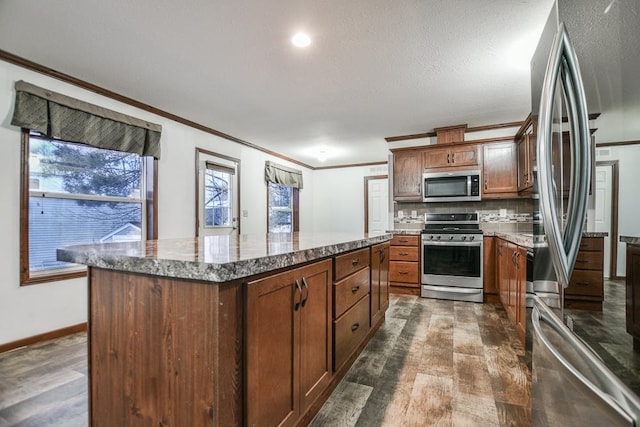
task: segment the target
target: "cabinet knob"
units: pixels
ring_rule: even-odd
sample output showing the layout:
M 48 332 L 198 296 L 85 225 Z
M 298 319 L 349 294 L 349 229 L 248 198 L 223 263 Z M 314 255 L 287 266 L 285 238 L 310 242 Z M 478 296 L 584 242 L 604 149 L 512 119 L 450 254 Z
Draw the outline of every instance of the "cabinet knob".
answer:
M 360 288 L 360 286 L 354 286 L 353 288 L 352 286 L 351 292 L 354 294 L 356 294 Z
M 354 332 L 358 330 L 360 326 L 359 323 L 356 323 L 351 326 L 351 331 Z

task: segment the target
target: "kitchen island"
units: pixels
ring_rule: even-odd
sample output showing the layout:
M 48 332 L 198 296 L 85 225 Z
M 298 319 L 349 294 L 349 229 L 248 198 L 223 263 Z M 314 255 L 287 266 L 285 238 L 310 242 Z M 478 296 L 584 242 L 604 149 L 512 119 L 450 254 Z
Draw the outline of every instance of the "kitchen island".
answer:
M 308 423 L 338 383 L 383 320 L 388 301 L 388 234 L 371 236 L 359 233 L 294 233 L 282 234 L 226 236 L 75 246 L 58 250 L 58 260 L 88 265 L 89 306 L 88 327 L 89 355 L 89 412 L 91 426 L 129 425 L 292 425 Z
M 633 346 L 635 351 L 640 351 L 640 237 L 634 236 L 620 236 L 620 241 L 627 243 L 626 260 L 626 287 L 625 291 L 626 311 L 626 331 L 633 336 Z

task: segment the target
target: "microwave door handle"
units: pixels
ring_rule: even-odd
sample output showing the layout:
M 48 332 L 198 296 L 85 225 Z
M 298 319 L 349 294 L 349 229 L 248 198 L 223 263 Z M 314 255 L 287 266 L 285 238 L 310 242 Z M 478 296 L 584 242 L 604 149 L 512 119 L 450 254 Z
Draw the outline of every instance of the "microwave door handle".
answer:
M 538 148 L 540 208 L 551 257 L 558 280 L 563 287 L 567 288 L 579 245 L 586 212 L 586 194 L 583 187 L 584 177 L 588 179 L 589 169 L 583 166 L 590 161 L 589 154 L 581 153 L 584 127 L 588 136 L 588 120 L 586 116 L 586 105 L 583 86 L 574 52 L 563 23 L 561 23 L 553 42 L 549 60 L 547 64 L 541 97 L 538 128 L 539 141 Z M 577 185 L 577 191 L 573 191 L 571 210 L 568 214 L 567 231 L 563 239 L 560 223 L 556 214 L 557 210 L 556 201 L 554 196 L 552 162 L 552 130 L 553 96 L 556 90 L 559 77 L 561 77 L 564 85 L 564 93 L 569 104 L 568 108 L 574 134 L 574 141 L 579 141 L 572 151 L 576 153 L 576 160 L 580 160 L 572 168 L 571 185 Z
M 470 173 L 468 176 L 467 174 L 467 195 L 470 196 L 471 196 L 471 190 L 472 178 Z

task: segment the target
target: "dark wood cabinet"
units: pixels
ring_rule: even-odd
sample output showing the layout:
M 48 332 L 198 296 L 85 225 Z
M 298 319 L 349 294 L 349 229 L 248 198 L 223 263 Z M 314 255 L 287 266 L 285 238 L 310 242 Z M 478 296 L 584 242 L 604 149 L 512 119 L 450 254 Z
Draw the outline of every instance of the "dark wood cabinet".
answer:
M 370 316 L 370 323 L 372 326 L 380 321 L 389 305 L 389 270 L 390 244 L 386 242 L 371 247 L 371 282 L 370 299 L 371 303 Z
M 409 150 L 399 150 L 393 152 L 393 194 L 394 200 L 401 201 L 422 201 L 422 174 L 423 170 L 422 157 L 422 150 L 414 149 Z
M 496 261 L 497 255 L 496 242 L 497 238 L 489 236 L 483 236 L 483 284 L 485 301 L 497 301 L 498 297 L 498 289 L 496 285 Z
M 500 301 L 505 309 L 509 318 L 512 322 L 520 340 L 524 342 L 526 322 L 526 248 L 514 244 L 501 239 L 497 239 L 496 247 L 497 253 L 497 275 L 496 273 Z
M 626 331 L 634 337 L 634 350 L 640 350 L 640 246 L 627 244 L 626 267 L 626 294 L 625 298 L 626 302 Z
M 532 190 L 533 182 L 533 166 L 536 162 L 536 136 L 533 124 L 529 123 L 528 125 L 518 139 L 517 144 L 517 149 L 518 181 L 518 193 L 525 193 Z
M 583 237 L 581 241 L 579 250 L 569 284 L 565 291 L 565 307 L 570 308 L 585 309 L 601 311 L 604 297 L 603 283 L 604 241 L 604 237 Z
M 247 318 L 246 343 L 247 347 L 246 372 L 246 395 L 245 404 L 247 425 L 294 425 L 315 399 L 326 389 L 332 378 L 331 362 L 332 354 L 332 329 L 331 260 L 326 260 L 300 268 L 266 277 L 249 283 L 247 289 Z
M 483 146 L 483 198 L 517 196 L 517 163 L 516 158 L 517 145 L 513 142 L 488 143 Z
M 421 278 L 420 271 L 420 235 L 395 235 L 391 241 L 389 265 L 389 272 L 390 288 L 393 293 L 405 293 L 419 295 Z
M 453 168 L 479 165 L 480 162 L 478 148 L 477 144 L 466 144 L 464 145 L 453 145 L 442 147 L 425 147 L 423 153 L 423 165 L 425 170 L 444 168 Z

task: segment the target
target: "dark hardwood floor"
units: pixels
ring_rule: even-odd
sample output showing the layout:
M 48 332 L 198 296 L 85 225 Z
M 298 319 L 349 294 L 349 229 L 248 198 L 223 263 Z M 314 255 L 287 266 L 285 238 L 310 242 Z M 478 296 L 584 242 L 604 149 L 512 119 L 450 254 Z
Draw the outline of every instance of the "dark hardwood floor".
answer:
M 528 425 L 530 417 L 529 399 L 530 375 L 524 361 L 524 350 L 502 308 L 494 305 L 434 300 L 393 294 L 385 322 L 313 421 L 313 426 L 403 426 L 446 425 L 515 426 Z M 86 333 L 80 333 L 0 354 L 0 426 L 87 426 L 87 390 Z

